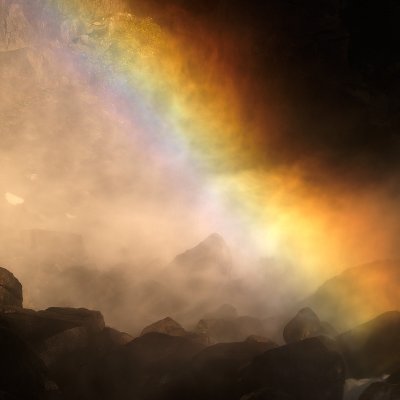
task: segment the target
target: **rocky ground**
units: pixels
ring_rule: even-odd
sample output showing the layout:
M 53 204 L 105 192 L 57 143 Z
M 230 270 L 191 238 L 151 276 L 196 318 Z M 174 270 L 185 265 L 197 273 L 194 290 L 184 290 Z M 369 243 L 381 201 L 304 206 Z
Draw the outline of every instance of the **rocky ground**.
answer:
M 143 328 L 142 333 L 136 338 L 107 326 L 101 312 L 82 308 L 51 307 L 45 310 L 36 311 L 22 308 L 22 285 L 12 273 L 2 267 L 0 271 L 0 336 L 1 358 L 0 399 L 143 399 L 150 400 L 173 399 L 282 400 L 286 399 L 305 400 L 340 399 L 381 400 L 398 399 L 400 391 L 400 347 L 398 339 L 400 332 L 400 313 L 396 311 L 387 312 L 364 324 L 339 335 L 329 323 L 321 321 L 311 309 L 304 308 L 285 324 L 282 333 L 285 343 L 280 346 L 263 335 L 267 332 L 264 321 L 246 316 L 238 316 L 233 306 L 224 305 L 201 320 L 192 331 L 185 330 L 179 323 L 168 317 Z

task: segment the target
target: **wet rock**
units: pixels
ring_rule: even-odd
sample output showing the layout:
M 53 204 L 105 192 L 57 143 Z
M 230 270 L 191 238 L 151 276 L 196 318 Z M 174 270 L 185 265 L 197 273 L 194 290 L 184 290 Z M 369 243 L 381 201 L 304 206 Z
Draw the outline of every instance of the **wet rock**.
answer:
M 105 326 L 105 322 L 102 314 L 98 311 L 85 309 L 86 308 L 52 307 L 40 312 L 39 310 L 38 314 L 47 318 L 52 318 L 56 320 L 63 321 L 73 324 L 75 326 L 82 326 L 86 328 L 91 332 L 97 332 L 103 330 Z
M 66 398 L 81 398 L 82 395 L 86 399 L 99 398 L 98 394 L 94 395 L 96 382 L 91 381 L 97 377 L 93 372 L 103 368 L 105 361 L 110 354 L 124 347 L 126 343 L 128 343 L 133 339 L 128 335 L 110 328 L 106 328 L 100 332 L 95 333 L 91 333 L 83 327 L 77 327 L 62 332 L 49 338 L 42 344 L 40 356 L 47 365 L 51 378 L 59 385 L 63 393 Z M 108 383 L 112 385 L 113 376 L 107 377 L 102 375 L 102 379 L 108 379 Z
M 290 343 L 302 340 L 306 338 L 311 337 L 325 335 L 333 338 L 337 336 L 337 332 L 326 322 L 321 322 L 316 313 L 312 309 L 308 308 L 302 308 L 297 314 L 285 327 L 283 332 L 283 336 L 286 343 Z
M 100 312 L 85 309 L 61 308 L 57 308 L 53 307 L 46 310 L 36 311 L 25 309 L 15 310 L 11 312 L 0 314 L 0 321 L 16 333 L 35 348 L 40 347 L 47 339 L 66 331 L 76 328 L 80 328 L 90 334 L 102 331 L 104 327 L 104 319 Z
M 10 307 L 22 307 L 23 298 L 22 289 L 22 285 L 18 280 L 11 272 L 4 268 L 0 268 L 0 309 Z
M 219 399 L 233 399 L 238 398 L 238 382 L 240 370 L 255 357 L 265 351 L 275 347 L 275 343 L 269 342 L 260 343 L 254 342 L 240 342 L 236 343 L 221 343 L 208 347 L 195 356 L 185 367 L 186 368 L 164 385 L 160 387 L 157 399 L 185 399 L 189 397 L 196 400 Z
M 54 369 L 54 365 L 58 364 L 65 356 L 84 349 L 88 346 L 89 340 L 88 331 L 83 327 L 75 327 L 63 331 L 50 337 L 45 340 L 37 347 L 41 358 L 49 369 Z
M 91 386 L 86 390 L 96 399 L 105 399 L 148 398 L 170 380 L 172 376 L 182 369 L 191 358 L 205 347 L 186 338 L 156 333 L 149 333 L 135 339 L 104 357 L 98 365 L 94 365 L 87 370 L 87 374 L 83 380 L 86 386 Z
M 124 332 L 121 332 L 115 329 L 108 327 L 106 327 L 98 336 L 103 347 L 105 347 L 110 348 L 108 347 L 122 346 L 132 341 L 134 338 L 130 335 Z
M 167 317 L 150 325 L 144 328 L 141 333 L 141 336 L 147 333 L 154 332 L 161 333 L 173 336 L 182 336 L 182 337 L 187 335 L 187 333 L 183 327 L 170 317 Z
M 359 400 L 396 400 L 400 399 L 400 385 L 395 385 L 383 382 L 374 382 L 363 392 L 359 398 Z
M 298 400 L 342 400 L 345 372 L 345 366 L 342 357 L 335 349 L 335 343 L 327 338 L 309 338 L 302 341 L 293 343 L 267 351 L 254 359 L 241 373 L 241 394 L 255 392 L 265 387 L 275 391 L 285 390 L 286 394 Z
M 45 391 L 46 375 L 44 366 L 39 359 L 34 353 L 15 333 L 4 327 L 0 327 L 0 349 L 1 353 L 0 362 L 0 393 L 0 398 L 11 399 L 27 399 L 38 400 L 44 398 Z
M 400 364 L 400 343 L 398 339 L 400 335 L 400 313 L 396 311 L 392 311 L 383 314 L 372 320 L 338 336 L 337 340 L 348 366 L 349 373 L 349 377 L 360 378 L 365 378 L 394 373 Z

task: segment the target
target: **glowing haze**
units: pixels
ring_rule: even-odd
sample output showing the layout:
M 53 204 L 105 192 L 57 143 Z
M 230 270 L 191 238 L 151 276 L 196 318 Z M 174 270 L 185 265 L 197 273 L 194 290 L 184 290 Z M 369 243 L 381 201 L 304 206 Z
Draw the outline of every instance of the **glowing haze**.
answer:
M 246 57 L 251 38 L 241 34 L 208 32 L 206 27 L 179 8 L 168 9 L 169 25 L 150 19 L 152 12 L 159 17 L 160 11 L 148 9 L 149 17 L 136 16 L 134 6 L 119 2 L 61 1 L 45 2 L 47 8 L 36 21 L 29 19 L 29 6 L 22 1 L 16 2 L 27 16 L 27 32 L 37 32 L 28 38 L 31 49 L 15 44 L 15 53 L 26 51 L 30 66 L 25 67 L 22 55 L 21 72 L 4 62 L 3 73 L 15 80 L 4 81 L 1 95 L 5 142 L 2 148 L 1 184 L 4 199 L 1 209 L 4 236 L 20 229 L 48 229 L 83 234 L 89 260 L 97 263 L 114 264 L 128 261 L 145 273 L 145 265 L 164 265 L 177 254 L 201 241 L 212 232 L 219 232 L 228 243 L 234 256 L 238 275 L 259 274 L 257 258 L 273 258 L 291 265 L 289 284 L 302 294 L 348 266 L 377 259 L 397 256 L 395 237 L 399 222 L 386 212 L 396 206 L 388 193 L 389 183 L 358 188 L 333 177 L 319 158 L 304 157 L 287 163 L 275 163 L 273 153 L 278 151 L 275 139 L 291 124 L 284 110 L 284 94 L 275 89 L 259 100 L 257 76 L 251 74 L 251 59 L 245 61 L 247 71 L 242 75 L 230 65 L 230 57 Z M 54 28 L 59 27 L 60 35 L 54 35 Z M 285 146 L 291 147 L 289 136 Z

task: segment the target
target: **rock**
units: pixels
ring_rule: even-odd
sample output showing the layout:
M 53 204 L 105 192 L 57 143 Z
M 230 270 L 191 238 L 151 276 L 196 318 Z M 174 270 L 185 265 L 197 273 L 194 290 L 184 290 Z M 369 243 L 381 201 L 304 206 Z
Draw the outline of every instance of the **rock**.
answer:
M 90 333 L 100 332 L 104 327 L 104 320 L 100 312 L 85 309 L 61 308 L 57 308 L 53 307 L 46 310 L 36 311 L 25 309 L 15 310 L 11 312 L 0 314 L 0 320 L 16 333 L 22 338 L 34 347 L 40 346 L 45 340 L 62 332 L 78 327 L 83 329 Z
M 82 326 L 86 328 L 91 332 L 97 332 L 103 330 L 105 326 L 103 315 L 98 311 L 90 310 L 83 308 L 56 307 L 52 307 L 37 313 L 41 316 L 45 316 L 48 318 L 52 318 L 56 319 L 60 321 L 65 321 L 75 325 L 73 326 Z
M 335 343 L 328 338 L 310 338 L 270 350 L 256 357 L 241 373 L 241 394 L 255 392 L 264 387 L 274 391 L 284 390 L 288 396 L 292 396 L 297 400 L 342 400 L 345 372 L 345 366 L 342 357 L 335 349 Z
M 46 382 L 46 372 L 44 366 L 39 359 L 34 353 L 16 334 L 4 327 L 0 327 L 0 349 L 1 353 L 0 362 L 0 394 L 0 398 L 11 399 L 27 399 L 38 400 L 44 398 Z
M 238 343 L 221 343 L 208 347 L 195 356 L 185 367 L 185 368 L 165 385 L 160 388 L 157 399 L 168 399 L 173 398 L 177 400 L 183 400 L 189 397 L 196 400 L 219 399 L 233 399 L 237 398 L 238 390 L 238 381 L 240 370 L 256 356 L 276 346 L 274 343 L 270 342 L 259 343 L 255 342 L 240 342 Z
M 11 272 L 4 268 L 0 268 L 0 309 L 6 307 L 22 307 L 23 298 L 22 289 L 22 285 L 18 280 Z
M 204 346 L 183 337 L 173 336 L 153 332 L 140 336 L 102 359 L 101 363 L 88 370 L 88 374 L 83 381 L 90 385 L 88 392 L 92 393 L 94 399 L 106 399 L 147 398 L 158 390 L 163 385 L 167 383 L 175 373 L 184 367 L 191 358 L 202 350 Z
M 309 308 L 302 308 L 292 320 L 288 322 L 283 331 L 283 336 L 286 343 L 290 343 L 302 340 L 306 338 L 311 337 L 325 335 L 333 338 L 337 336 L 337 332 L 326 322 L 321 322 L 317 315 Z
M 84 349 L 89 345 L 89 338 L 88 331 L 83 327 L 75 327 L 63 331 L 50 337 L 45 340 L 38 346 L 39 352 L 41 358 L 49 369 L 53 369 L 55 364 L 59 363 L 61 359 L 65 356 Z
M 121 346 L 125 345 L 133 340 L 134 338 L 130 335 L 124 332 L 121 332 L 115 329 L 108 327 L 107 327 L 100 333 L 101 341 L 106 344 L 103 345 L 106 347 L 110 347 Z
M 261 320 L 253 317 L 242 316 L 234 319 L 204 319 L 200 320 L 195 329 L 196 332 L 206 334 L 209 336 L 211 341 L 219 343 L 220 342 L 232 342 L 245 340 L 249 335 L 266 336 L 264 326 Z
M 383 382 L 374 382 L 363 392 L 359 398 L 359 400 L 396 400 L 400 399 L 400 385 L 395 385 Z
M 150 325 L 144 328 L 141 333 L 141 336 L 147 333 L 154 332 L 161 333 L 173 336 L 179 336 L 183 337 L 187 335 L 187 333 L 184 328 L 171 318 L 167 317 Z
M 349 377 L 358 378 L 366 378 L 394 373 L 400 364 L 400 343 L 398 339 L 400 335 L 400 313 L 396 311 L 391 311 L 383 314 L 372 320 L 338 336 L 337 340 L 347 364 L 349 372 Z
M 202 274 L 210 270 L 214 273 L 218 273 L 222 275 L 226 275 L 230 272 L 232 265 L 231 257 L 229 249 L 224 240 L 220 235 L 214 233 L 207 238 L 195 247 L 177 256 L 172 263 L 170 267 L 181 268 L 185 268 L 187 274 L 199 273 Z
M 111 328 L 105 328 L 101 332 L 91 333 L 84 327 L 77 327 L 62 332 L 49 338 L 42 344 L 40 356 L 44 361 L 48 368 L 52 378 L 60 387 L 66 398 L 79 398 L 85 393 L 86 398 L 100 398 L 98 393 L 92 397 L 90 397 L 94 390 L 91 386 L 92 382 L 93 373 L 104 364 L 104 360 L 110 355 L 122 348 L 133 339 L 126 333 L 116 331 Z

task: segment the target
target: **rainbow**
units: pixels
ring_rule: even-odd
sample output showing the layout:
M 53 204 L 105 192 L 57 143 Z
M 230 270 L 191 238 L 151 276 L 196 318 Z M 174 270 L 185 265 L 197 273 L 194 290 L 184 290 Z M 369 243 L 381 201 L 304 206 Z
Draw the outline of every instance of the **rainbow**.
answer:
M 91 28 L 92 35 L 81 35 L 77 41 L 62 46 L 57 50 L 61 64 L 78 75 L 94 78 L 97 83 L 96 90 L 106 101 L 106 106 L 115 118 L 130 126 L 134 136 L 132 145 L 141 146 L 162 164 L 171 158 L 181 160 L 181 168 L 186 168 L 184 185 L 198 185 L 204 193 L 203 199 L 210 207 L 210 225 L 218 227 L 223 236 L 258 256 L 273 256 L 286 258 L 298 269 L 297 274 L 312 287 L 347 266 L 367 261 L 386 254 L 385 237 L 378 234 L 368 241 L 363 233 L 380 218 L 369 202 L 358 201 L 355 211 L 352 195 L 343 192 L 341 187 L 319 188 L 309 183 L 301 165 L 270 169 L 266 167 L 264 150 L 278 123 L 263 116 L 259 109 L 250 120 L 244 116 L 243 84 L 219 56 L 217 39 L 197 26 L 191 26 L 203 43 L 178 35 L 158 25 L 150 18 L 138 17 L 126 11 L 122 3 L 102 15 L 98 13 L 98 1 L 87 1 L 83 7 L 79 1 L 51 1 L 50 23 L 59 25 L 66 36 L 79 32 L 79 23 Z

